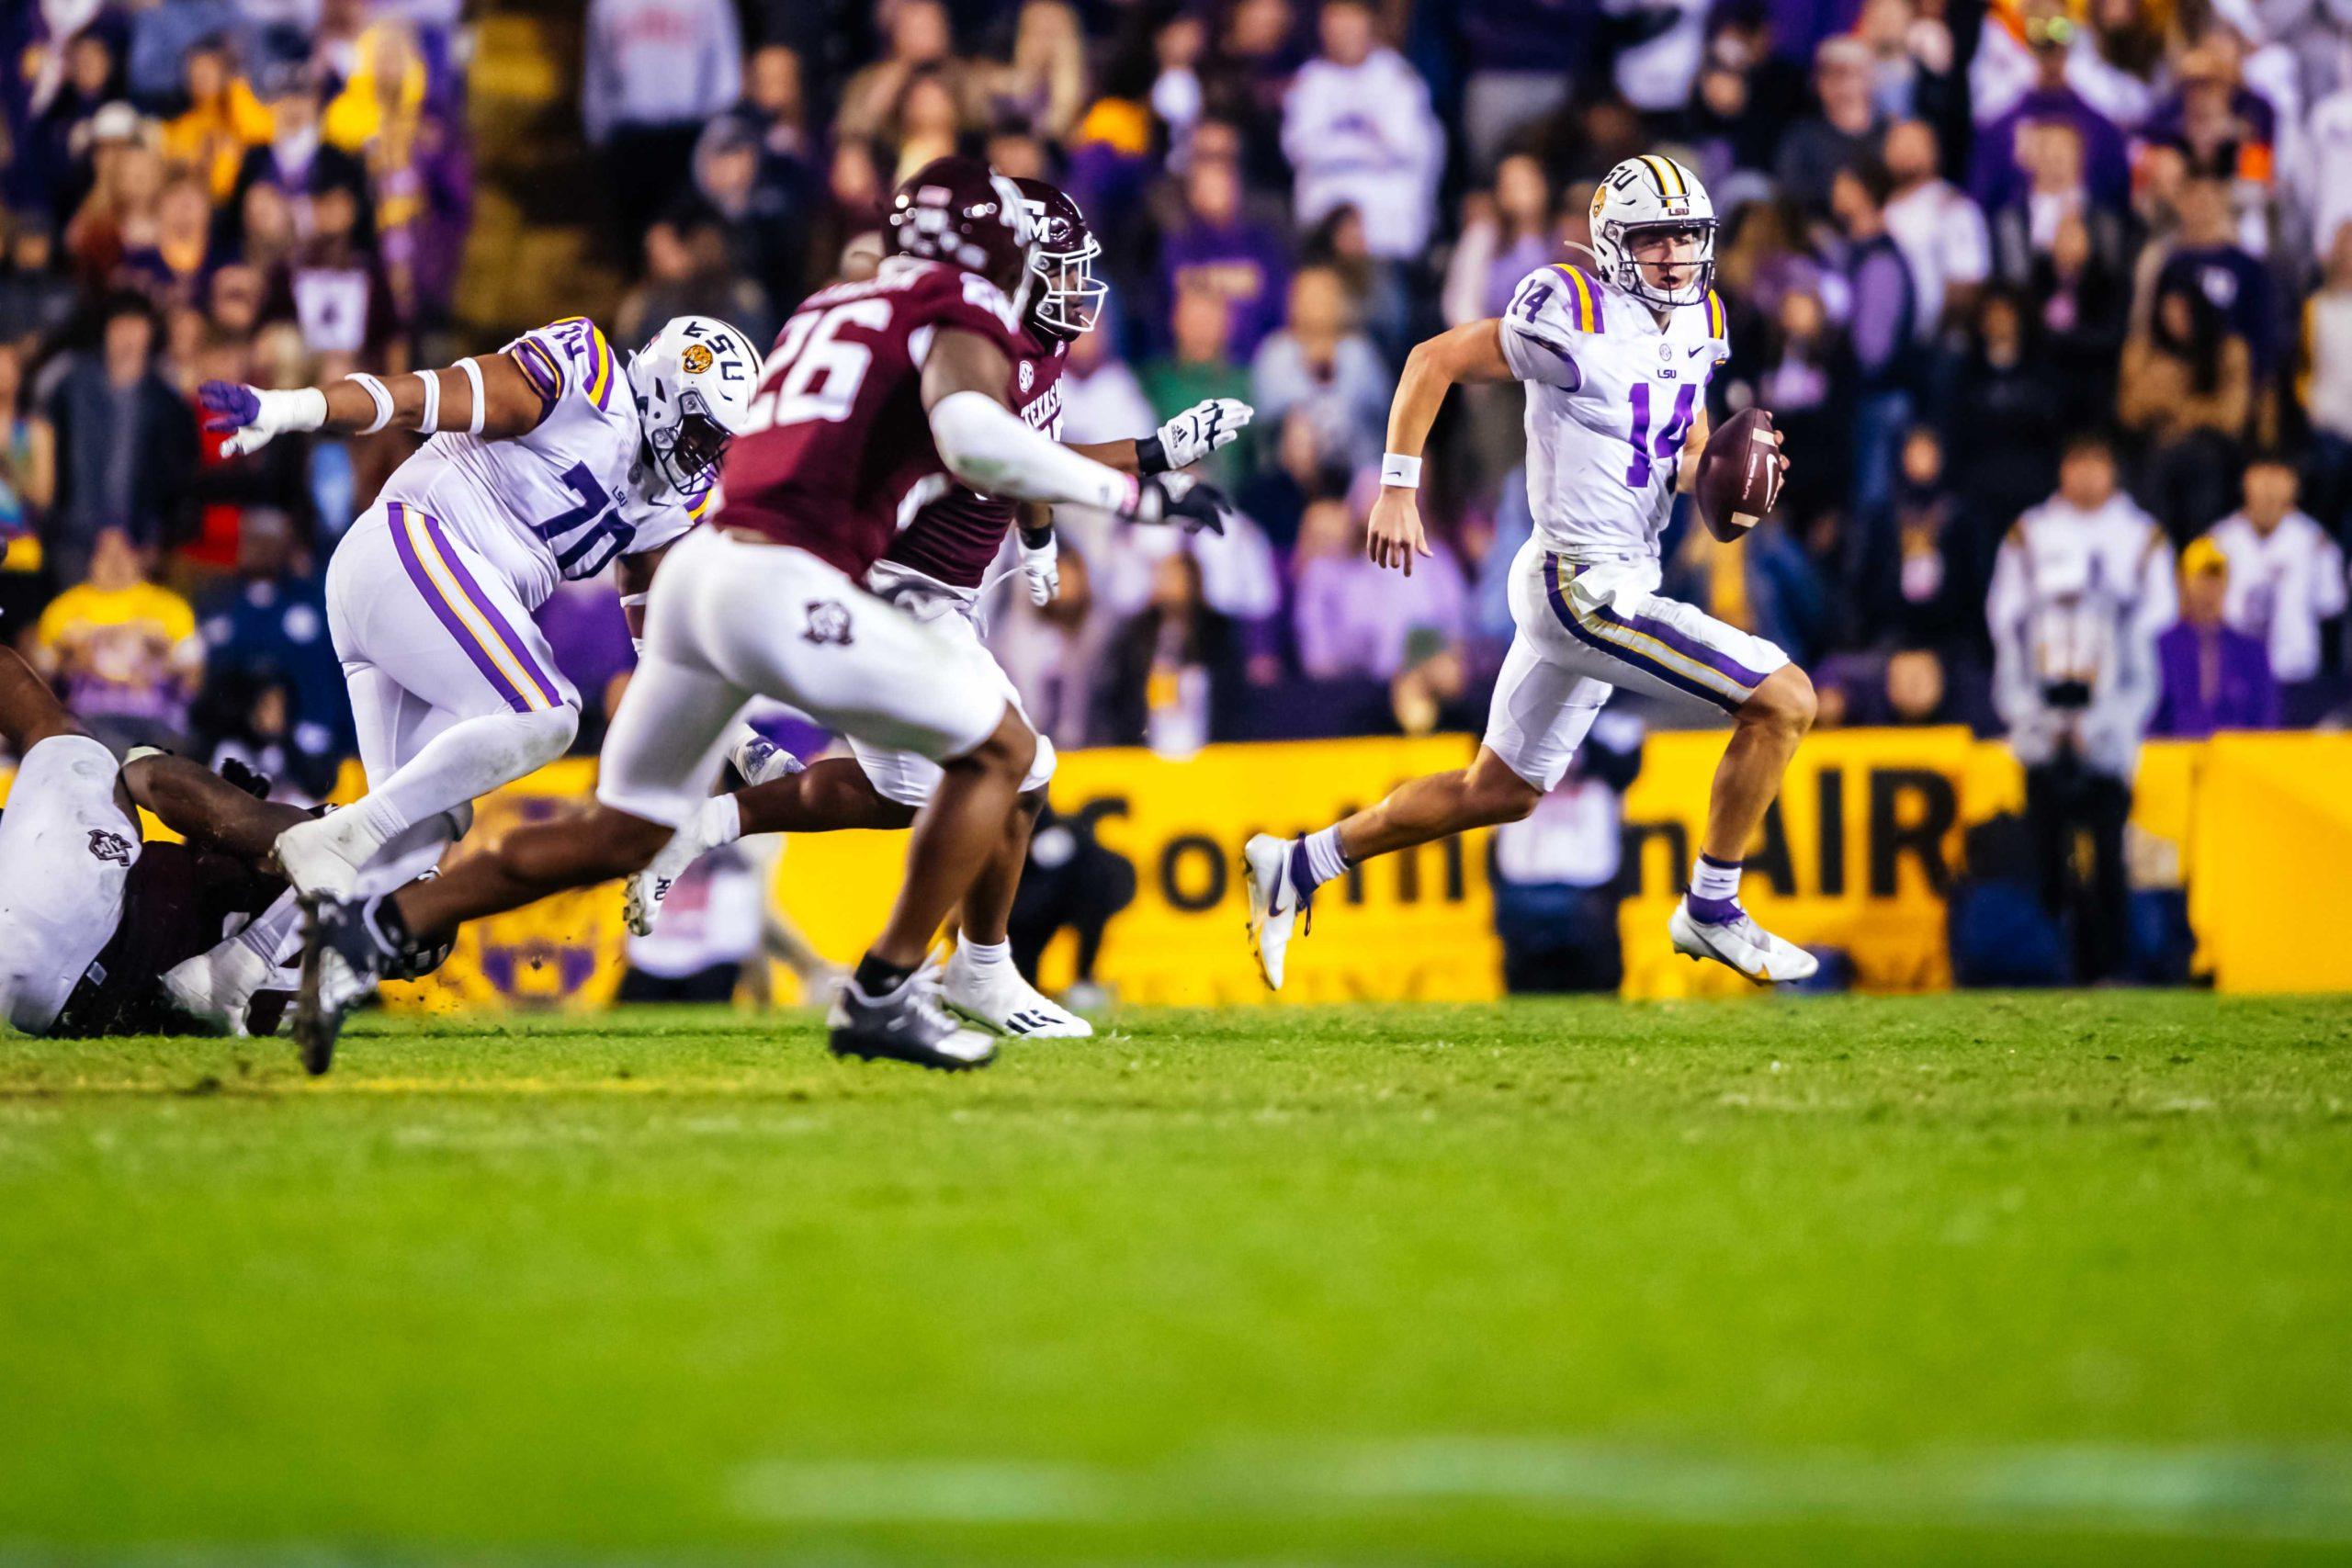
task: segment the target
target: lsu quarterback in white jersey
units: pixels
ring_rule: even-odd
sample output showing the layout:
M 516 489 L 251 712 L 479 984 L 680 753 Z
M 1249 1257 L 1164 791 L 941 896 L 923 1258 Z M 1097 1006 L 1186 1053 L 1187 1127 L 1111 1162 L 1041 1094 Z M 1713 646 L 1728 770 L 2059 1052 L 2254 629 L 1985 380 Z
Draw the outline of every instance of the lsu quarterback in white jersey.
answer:
M 351 895 L 361 882 L 395 886 L 432 865 L 470 801 L 562 755 L 576 733 L 581 700 L 558 670 L 531 614 L 562 579 L 590 578 L 616 563 L 633 629 L 655 564 L 707 507 L 720 454 L 745 419 L 761 356 L 744 334 L 721 321 L 692 316 L 674 319 L 624 365 L 592 321 L 574 316 L 522 335 L 498 354 L 385 379 L 356 374 L 327 387 L 278 392 L 217 381 L 199 389 L 209 429 L 232 432 L 226 450 L 234 457 L 289 430 L 366 434 L 394 425 L 427 435 L 339 543 L 326 574 L 330 631 L 346 679 L 370 793 L 353 807 L 288 830 L 277 848 L 287 878 L 303 897 Z
M 1762 930 L 1736 897 L 1741 860 L 1815 710 L 1811 682 L 1777 647 L 1660 593 L 1659 542 L 1678 486 L 1686 488 L 1707 434 L 1706 385 L 1727 353 L 1724 306 L 1713 288 L 1716 218 L 1697 176 L 1669 158 L 1646 154 L 1620 163 L 1600 185 L 1592 207 L 1592 267 L 1563 263 L 1540 267 L 1520 284 L 1504 316 L 1453 328 L 1412 351 L 1392 405 L 1381 492 L 1367 530 L 1373 559 L 1407 571 L 1428 550 L 1416 504 L 1423 444 L 1449 387 L 1458 380 L 1526 383 L 1527 479 L 1535 533 L 1513 564 L 1509 592 L 1516 633 L 1496 688 L 1482 747 L 1469 768 L 1408 782 L 1374 807 L 1293 841 L 1259 835 L 1245 851 L 1252 942 L 1269 986 L 1282 986 L 1288 942 L 1317 886 L 1365 859 L 1467 829 L 1523 818 L 1559 781 L 1613 687 L 1713 703 L 1734 720 L 1690 891 L 1668 925 L 1677 951 L 1722 962 L 1760 985 L 1804 978 L 1818 967 L 1813 956 Z

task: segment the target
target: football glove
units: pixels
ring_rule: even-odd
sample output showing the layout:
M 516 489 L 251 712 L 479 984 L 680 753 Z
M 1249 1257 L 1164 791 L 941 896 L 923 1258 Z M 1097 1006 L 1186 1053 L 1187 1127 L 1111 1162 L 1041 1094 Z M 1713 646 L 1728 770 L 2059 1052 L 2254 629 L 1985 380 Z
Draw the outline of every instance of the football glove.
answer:
M 1220 535 L 1225 532 L 1224 514 L 1229 504 L 1217 488 L 1191 475 L 1166 472 L 1139 479 L 1135 499 L 1126 515 L 1136 522 L 1182 526 L 1188 534 L 1204 531 Z
M 1030 599 L 1034 604 L 1041 607 L 1049 604 L 1058 594 L 1059 585 L 1057 536 L 1047 531 L 1042 543 L 1033 546 L 1023 536 L 1019 546 L 1022 565 Z
M 317 389 L 278 391 L 223 381 L 207 381 L 198 389 L 198 402 L 206 413 L 203 428 L 214 434 L 228 433 L 222 455 L 234 457 L 256 451 L 279 433 L 316 431 L 325 421 L 325 399 Z
M 1137 442 L 1137 470 L 1147 475 L 1186 468 L 1237 439 L 1242 428 L 1250 423 L 1255 412 L 1250 404 L 1232 399 L 1207 399 L 1172 417 L 1152 436 Z

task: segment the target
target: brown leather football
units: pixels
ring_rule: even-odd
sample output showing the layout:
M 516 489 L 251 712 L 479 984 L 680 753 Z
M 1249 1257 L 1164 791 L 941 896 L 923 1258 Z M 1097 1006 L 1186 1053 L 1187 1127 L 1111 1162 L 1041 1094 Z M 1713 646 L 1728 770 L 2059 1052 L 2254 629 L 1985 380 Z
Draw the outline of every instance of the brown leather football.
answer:
M 1716 540 L 1728 543 L 1740 537 L 1773 508 L 1781 491 L 1782 472 L 1770 413 L 1754 406 L 1736 413 L 1713 428 L 1699 460 L 1693 493 L 1702 519 Z

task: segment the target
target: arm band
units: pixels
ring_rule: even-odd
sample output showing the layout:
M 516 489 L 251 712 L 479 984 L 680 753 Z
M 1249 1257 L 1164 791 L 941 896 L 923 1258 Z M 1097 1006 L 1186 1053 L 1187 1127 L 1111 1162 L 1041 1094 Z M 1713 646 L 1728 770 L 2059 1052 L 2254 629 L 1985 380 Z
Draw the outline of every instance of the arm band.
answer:
M 1136 479 L 1076 453 L 1030 427 L 1003 406 L 981 392 L 961 389 L 944 398 L 930 411 L 930 423 L 942 458 L 956 478 L 985 494 L 1018 500 L 1074 502 L 1124 513 L 1132 511 L 1139 487 Z
M 376 412 L 375 422 L 356 433 L 363 435 L 373 434 L 382 430 L 393 418 L 394 405 L 392 395 L 377 377 L 365 373 L 352 373 L 345 378 L 358 385 L 370 398 Z
M 1384 453 L 1381 469 L 1381 481 L 1384 487 L 1398 487 L 1417 490 L 1420 482 L 1423 461 L 1422 457 L 1392 453 Z
M 456 361 L 456 367 L 465 377 L 471 391 L 471 411 L 467 434 L 479 436 L 483 429 L 486 416 L 485 397 L 482 373 L 476 359 L 470 356 Z
M 428 435 L 437 433 L 441 390 L 436 370 L 421 370 L 414 373 L 420 380 L 423 390 L 423 403 L 418 430 Z

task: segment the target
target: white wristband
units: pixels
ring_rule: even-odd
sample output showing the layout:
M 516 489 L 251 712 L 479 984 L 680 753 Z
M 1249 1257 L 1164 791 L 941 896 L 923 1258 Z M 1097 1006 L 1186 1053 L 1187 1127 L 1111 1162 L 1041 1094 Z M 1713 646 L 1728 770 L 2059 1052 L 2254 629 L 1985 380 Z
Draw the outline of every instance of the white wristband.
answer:
M 1389 452 L 1384 454 L 1381 468 L 1381 481 L 1384 487 L 1396 487 L 1418 490 L 1420 481 L 1423 461 L 1422 457 Z
M 437 433 L 441 390 L 437 370 L 421 370 L 415 372 L 423 389 L 423 404 L 418 428 L 422 434 L 430 434 Z
M 476 359 L 469 356 L 458 360 L 456 365 L 468 380 L 471 394 L 471 412 L 467 434 L 478 436 L 483 429 L 486 414 L 482 373 Z
M 390 393 L 379 378 L 366 373 L 354 373 L 346 376 L 346 379 L 358 385 L 370 398 L 376 412 L 375 421 L 356 433 L 364 435 L 376 434 L 385 428 L 393 416 L 394 401 Z

